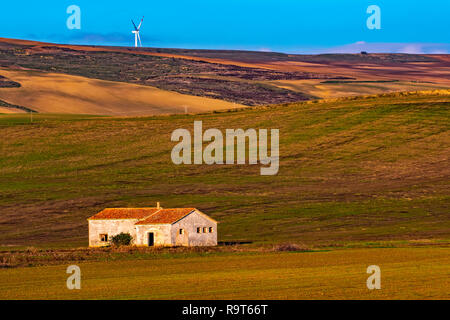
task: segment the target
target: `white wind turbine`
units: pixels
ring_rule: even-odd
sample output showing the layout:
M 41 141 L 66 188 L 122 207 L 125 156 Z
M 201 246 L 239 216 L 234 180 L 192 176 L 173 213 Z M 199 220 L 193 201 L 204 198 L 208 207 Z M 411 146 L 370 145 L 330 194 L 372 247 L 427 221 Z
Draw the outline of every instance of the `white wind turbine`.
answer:
M 140 29 L 142 25 L 144 18 L 143 16 L 140 23 L 137 27 L 133 20 L 131 20 L 133 25 L 135 29 L 135 30 L 131 32 L 135 34 L 135 47 L 138 47 L 138 41 L 139 39 L 140 47 L 142 47 L 142 44 L 140 36 Z

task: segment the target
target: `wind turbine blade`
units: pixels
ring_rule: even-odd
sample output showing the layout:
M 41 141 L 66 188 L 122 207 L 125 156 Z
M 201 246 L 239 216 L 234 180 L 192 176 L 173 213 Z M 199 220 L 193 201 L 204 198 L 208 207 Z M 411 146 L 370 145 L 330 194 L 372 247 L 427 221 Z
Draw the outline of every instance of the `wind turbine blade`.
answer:
M 137 29 L 139 31 L 142 25 L 144 18 L 144 16 L 141 20 L 139 25 Z
M 138 30 L 138 29 L 135 24 L 133 20 L 131 20 L 134 27 L 137 32 Z
M 142 47 L 142 44 L 139 32 L 137 35 L 138 35 L 139 43 L 140 43 L 140 47 Z

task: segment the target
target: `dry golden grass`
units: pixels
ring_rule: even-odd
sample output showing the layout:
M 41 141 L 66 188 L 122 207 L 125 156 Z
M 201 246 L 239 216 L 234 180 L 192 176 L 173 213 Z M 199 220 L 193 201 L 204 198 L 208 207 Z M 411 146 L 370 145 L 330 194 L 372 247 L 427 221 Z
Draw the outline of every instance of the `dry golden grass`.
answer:
M 0 74 L 21 84 L 22 88 L 0 88 L 0 99 L 12 104 L 26 106 L 41 113 L 59 113 L 105 115 L 128 116 L 162 114 L 185 113 L 186 109 L 190 113 L 202 112 L 225 109 L 241 108 L 245 106 L 220 100 L 194 96 L 171 92 L 147 86 L 92 79 L 83 77 L 37 71 L 23 70 L 12 70 L 0 69 Z
M 361 80 L 389 80 L 412 81 L 430 82 L 445 86 L 450 86 L 450 81 L 448 76 L 448 67 L 439 63 L 428 63 L 422 64 L 412 63 L 396 65 L 381 65 L 362 63 L 308 63 L 296 61 L 277 61 L 260 64 L 258 62 L 255 66 L 279 71 L 302 72 L 309 72 L 326 74 L 338 76 L 344 76 Z M 439 57 L 445 63 L 448 57 Z
M 82 275 L 81 290 L 67 290 L 66 285 L 66 265 L 9 269 L 0 270 L 0 299 L 7 299 L 449 299 L 449 285 L 450 255 L 449 248 L 393 248 L 391 249 L 352 249 L 323 252 L 264 252 L 242 253 L 212 253 L 207 256 L 155 257 L 151 259 L 140 259 L 121 261 L 79 263 Z M 381 269 L 381 290 L 367 290 L 366 283 L 367 275 L 366 270 L 369 265 L 378 265 Z
M 408 81 L 388 82 L 358 82 L 336 83 L 323 83 L 323 80 L 281 80 L 277 81 L 271 81 L 270 84 L 286 89 L 300 92 L 324 99 L 345 97 L 350 96 L 372 95 L 395 92 L 408 92 L 434 90 L 443 90 L 448 89 L 449 85 L 444 85 L 433 83 L 412 82 Z
M 25 113 L 25 111 L 24 110 L 14 109 L 10 108 L 0 107 L 0 114 L 12 114 L 21 113 Z

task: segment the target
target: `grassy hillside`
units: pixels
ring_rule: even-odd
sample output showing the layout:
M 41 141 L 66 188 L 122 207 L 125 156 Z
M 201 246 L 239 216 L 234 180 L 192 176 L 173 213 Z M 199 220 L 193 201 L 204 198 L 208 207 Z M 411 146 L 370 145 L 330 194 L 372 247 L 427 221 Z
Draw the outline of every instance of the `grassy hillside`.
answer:
M 0 98 L 15 105 L 30 107 L 22 110 L 31 109 L 41 113 L 60 113 L 79 114 L 112 115 L 120 116 L 125 115 L 137 116 L 142 115 L 169 114 L 191 112 L 202 112 L 243 107 L 242 105 L 220 100 L 167 91 L 152 87 L 113 81 L 107 81 L 63 74 L 49 73 L 33 70 L 10 70 L 0 69 L 0 74 L 4 74 L 20 83 L 22 87 L 12 89 L 0 88 Z
M 283 81 L 272 81 L 271 84 L 287 89 L 306 93 L 319 98 L 336 98 L 352 96 L 372 95 L 396 92 L 405 92 L 431 90 L 444 90 L 449 88 L 449 86 L 430 82 L 412 81 L 384 80 L 349 81 L 347 80 L 326 80 L 328 81 L 311 80 L 297 81 L 299 80 Z
M 14 105 L 1 100 L 0 101 L 0 114 L 3 113 L 26 113 L 24 112 L 32 113 L 36 113 L 36 111 L 32 110 L 32 109 L 17 105 Z
M 386 95 L 374 97 L 343 99 L 317 103 L 303 103 L 229 112 L 171 116 L 124 118 L 78 116 L 36 115 L 32 124 L 26 115 L 0 115 L 0 137 L 0 151 L 0 245 L 87 245 L 87 223 L 85 219 L 105 207 L 124 206 L 153 206 L 158 200 L 166 207 L 178 206 L 197 207 L 218 220 L 220 240 L 246 240 L 258 242 L 297 241 L 315 245 L 339 245 L 385 240 L 450 239 L 449 161 L 450 139 L 450 91 L 444 91 L 439 94 Z M 178 128 L 192 129 L 194 120 L 203 120 L 203 128 L 280 128 L 280 170 L 278 176 L 259 176 L 260 166 L 237 165 L 223 166 L 175 166 L 170 159 L 170 152 L 175 143 L 170 142 L 171 132 Z

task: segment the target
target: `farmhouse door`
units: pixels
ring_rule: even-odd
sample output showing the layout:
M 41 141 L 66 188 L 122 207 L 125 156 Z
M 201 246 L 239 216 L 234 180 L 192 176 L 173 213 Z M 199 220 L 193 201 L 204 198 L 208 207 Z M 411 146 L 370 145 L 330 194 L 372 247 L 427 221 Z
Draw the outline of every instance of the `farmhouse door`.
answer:
M 177 233 L 175 245 L 178 246 L 188 245 L 188 231 L 184 229 L 181 229 L 177 230 Z
M 148 245 L 150 246 L 154 246 L 154 233 L 148 233 Z

